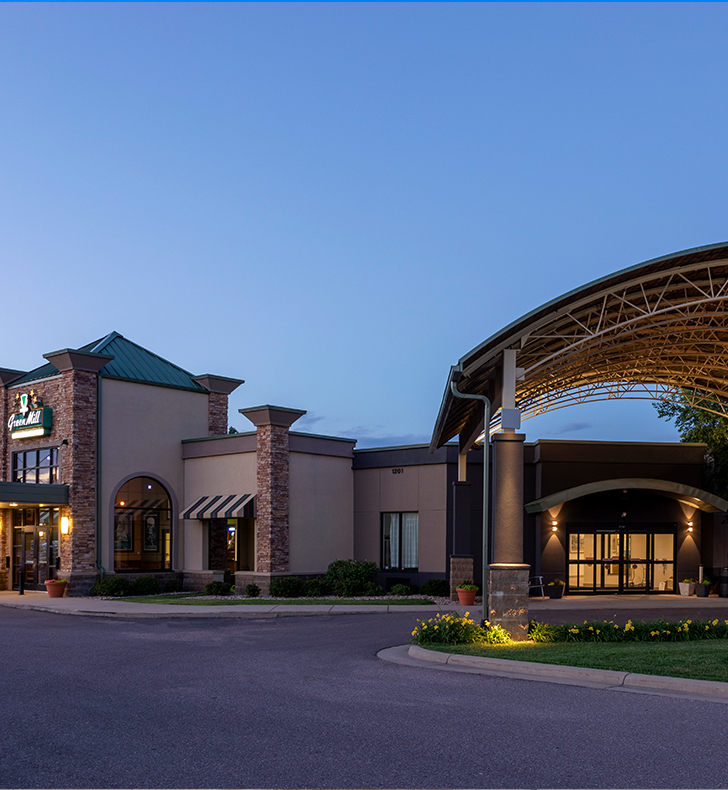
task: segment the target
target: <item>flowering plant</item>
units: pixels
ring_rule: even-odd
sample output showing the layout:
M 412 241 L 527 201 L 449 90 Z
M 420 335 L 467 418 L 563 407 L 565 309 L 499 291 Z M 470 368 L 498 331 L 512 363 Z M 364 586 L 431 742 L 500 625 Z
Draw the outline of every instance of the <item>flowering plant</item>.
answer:
M 565 586 L 565 582 L 564 581 L 560 579 L 553 580 L 555 581 L 550 582 L 548 586 Z
M 484 626 L 477 626 L 473 620 L 468 618 L 470 613 L 466 612 L 462 617 L 453 613 L 439 614 L 434 618 L 422 621 L 418 620 L 415 628 L 412 632 L 412 641 L 419 645 L 436 644 L 506 644 L 511 642 L 510 636 L 502 626 L 485 621 Z
M 60 584 L 64 584 L 68 583 L 68 580 L 64 578 L 59 578 L 57 579 L 50 579 L 46 580 L 46 583 Z

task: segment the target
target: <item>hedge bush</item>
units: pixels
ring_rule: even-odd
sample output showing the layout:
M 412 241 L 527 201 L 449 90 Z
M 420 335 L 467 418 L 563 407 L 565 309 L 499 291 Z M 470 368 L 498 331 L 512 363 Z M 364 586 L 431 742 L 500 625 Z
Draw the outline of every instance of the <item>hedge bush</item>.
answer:
M 424 582 L 420 587 L 420 594 L 435 597 L 450 597 L 450 584 L 448 580 L 444 579 L 431 579 Z
M 131 583 L 131 594 L 136 596 L 155 595 L 160 594 L 160 584 L 158 579 L 154 577 L 139 577 Z
M 313 598 L 317 598 L 325 596 L 329 593 L 328 587 L 324 578 L 316 578 L 305 581 L 304 586 L 304 593 L 306 597 Z
M 129 595 L 131 591 L 131 584 L 129 580 L 122 576 L 114 576 L 116 575 L 97 580 L 92 587 L 90 594 L 94 596 L 120 597 Z
M 400 583 L 395 585 L 390 589 L 390 593 L 395 596 L 410 596 L 413 592 L 412 587 L 406 583 Z
M 249 597 L 257 597 L 260 595 L 261 589 L 258 585 L 254 583 L 249 583 L 245 588 L 245 595 Z
M 363 593 L 365 596 L 372 597 L 377 597 L 386 595 L 386 591 L 381 585 L 371 582 L 369 582 L 364 588 Z
M 179 579 L 170 579 L 165 582 L 164 587 L 164 591 L 167 593 L 183 592 L 183 582 Z
M 204 587 L 203 594 L 209 596 L 223 596 L 230 595 L 232 591 L 231 587 L 229 584 L 222 581 L 213 581 Z
M 378 578 L 379 570 L 376 563 L 370 561 L 336 560 L 329 565 L 325 577 L 327 585 L 334 595 L 345 597 L 353 596 L 362 594 L 368 584 L 375 584 Z
M 274 578 L 270 583 L 269 591 L 271 596 L 283 598 L 296 598 L 304 596 L 304 583 L 302 579 L 294 576 Z

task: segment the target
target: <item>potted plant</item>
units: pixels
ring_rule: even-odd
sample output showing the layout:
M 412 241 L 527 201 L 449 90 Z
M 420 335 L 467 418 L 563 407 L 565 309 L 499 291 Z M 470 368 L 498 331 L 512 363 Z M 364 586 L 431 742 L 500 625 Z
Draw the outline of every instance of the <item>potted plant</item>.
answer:
M 707 578 L 701 582 L 697 583 L 695 587 L 695 592 L 698 597 L 709 597 L 712 581 Z
M 63 597 L 68 583 L 67 579 L 63 578 L 59 579 L 49 579 L 45 581 L 46 589 L 49 597 Z
M 549 598 L 554 599 L 558 599 L 562 598 L 565 587 L 565 581 L 557 579 L 547 584 Z
M 470 581 L 457 585 L 456 590 L 460 604 L 466 606 L 470 606 L 474 605 L 476 594 L 478 590 L 478 586 Z
M 679 583 L 679 591 L 681 595 L 686 596 L 691 596 L 695 591 L 695 581 L 689 578 L 687 578 L 680 582 Z

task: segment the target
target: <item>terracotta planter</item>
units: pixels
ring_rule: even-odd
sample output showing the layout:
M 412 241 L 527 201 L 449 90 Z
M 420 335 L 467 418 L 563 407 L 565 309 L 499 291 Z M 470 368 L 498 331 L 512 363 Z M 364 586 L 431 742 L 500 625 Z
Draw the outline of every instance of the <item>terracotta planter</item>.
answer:
M 564 585 L 550 585 L 546 587 L 549 599 L 559 599 L 563 597 Z
M 460 605 L 469 606 L 473 606 L 475 602 L 476 590 L 468 590 L 456 589 Z
M 55 598 L 59 597 L 63 597 L 67 586 L 67 582 L 46 581 L 45 584 L 48 595 Z

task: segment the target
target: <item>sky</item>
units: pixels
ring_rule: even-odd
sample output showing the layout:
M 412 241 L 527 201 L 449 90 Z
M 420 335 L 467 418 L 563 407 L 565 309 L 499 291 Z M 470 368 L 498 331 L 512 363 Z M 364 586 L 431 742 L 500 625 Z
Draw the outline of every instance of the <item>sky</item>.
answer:
M 610 272 L 680 250 L 728 240 L 728 48 L 728 4 L 293 3 L 1 4 L 0 9 L 0 266 L 4 280 L 2 366 L 26 370 L 43 363 L 42 353 L 85 344 L 115 331 L 195 374 L 212 373 L 246 380 L 230 397 L 230 423 L 239 430 L 253 429 L 237 409 L 266 403 L 308 410 L 293 429 L 360 439 L 359 447 L 429 442 L 451 364 L 492 334 L 544 302 Z M 673 426 L 658 419 L 650 402 L 625 401 L 569 407 L 523 423 L 527 439 L 677 441 Z

